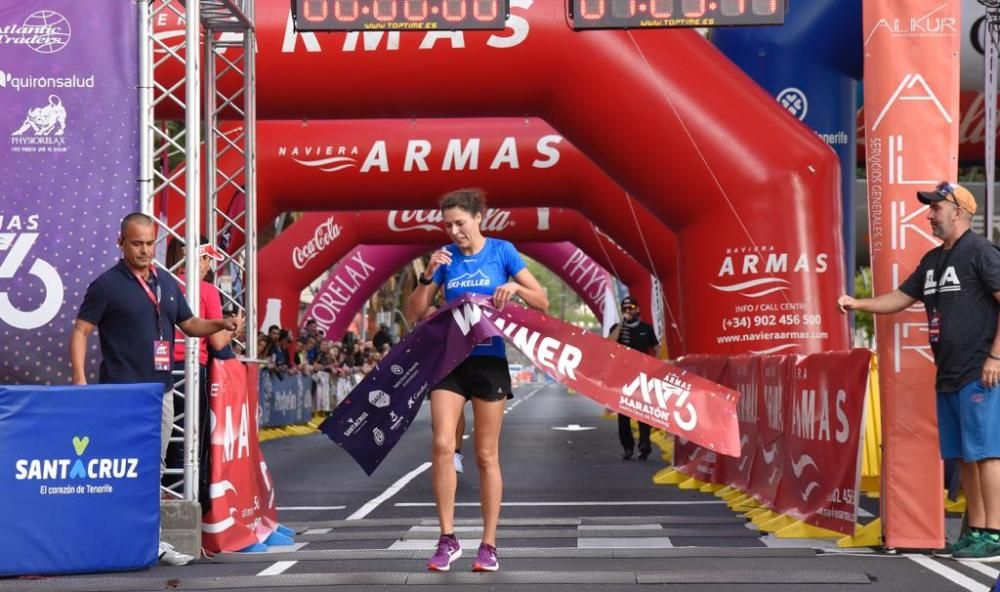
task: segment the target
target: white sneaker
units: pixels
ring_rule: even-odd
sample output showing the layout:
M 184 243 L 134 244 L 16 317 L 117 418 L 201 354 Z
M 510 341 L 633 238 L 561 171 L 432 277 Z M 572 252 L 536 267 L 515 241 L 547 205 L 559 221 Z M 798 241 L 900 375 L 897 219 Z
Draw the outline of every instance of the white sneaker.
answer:
M 160 541 L 158 551 L 158 555 L 159 563 L 164 565 L 179 566 L 185 565 L 194 560 L 193 556 L 176 551 L 170 543 Z
M 463 455 L 457 451 L 454 455 L 454 465 L 456 473 L 463 473 L 464 469 L 463 464 Z

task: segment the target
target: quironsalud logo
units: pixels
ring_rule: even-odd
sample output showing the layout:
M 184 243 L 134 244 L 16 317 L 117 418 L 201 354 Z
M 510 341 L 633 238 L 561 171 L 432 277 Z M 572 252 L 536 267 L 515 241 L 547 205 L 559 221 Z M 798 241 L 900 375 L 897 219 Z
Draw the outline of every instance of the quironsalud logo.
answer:
M 19 459 L 15 461 L 15 479 L 19 481 L 44 481 L 48 483 L 40 486 L 40 495 L 113 493 L 113 485 L 107 480 L 135 479 L 139 477 L 138 469 L 139 459 L 134 457 L 124 457 L 114 458 L 100 457 L 86 458 L 85 454 L 91 442 L 90 436 L 73 436 L 71 443 L 76 458 L 43 458 Z M 69 484 L 71 480 L 105 481 L 102 483 Z

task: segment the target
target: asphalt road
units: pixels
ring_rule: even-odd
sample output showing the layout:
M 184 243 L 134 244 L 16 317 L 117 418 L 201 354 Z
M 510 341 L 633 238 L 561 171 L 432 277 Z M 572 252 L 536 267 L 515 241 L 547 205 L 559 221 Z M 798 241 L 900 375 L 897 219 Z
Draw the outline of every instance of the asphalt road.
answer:
M 466 553 L 447 573 L 427 573 L 425 566 L 438 536 L 429 471 L 430 428 L 428 406 L 380 468 L 370 478 L 344 453 L 323 435 L 277 439 L 261 445 L 277 486 L 280 521 L 297 530 L 296 545 L 258 554 L 225 554 L 182 567 L 158 567 L 139 573 L 32 580 L 0 580 L 0 590 L 284 590 L 421 590 L 602 591 L 663 589 L 680 592 L 851 591 L 986 591 L 999 574 L 990 565 L 927 557 L 880 553 L 867 549 L 840 552 L 829 542 L 814 540 L 779 541 L 763 535 L 711 495 L 652 484 L 651 476 L 666 465 L 658 454 L 645 461 L 621 461 L 614 422 L 603 417 L 600 406 L 555 384 L 521 386 L 505 417 L 501 453 L 506 487 L 498 543 L 501 571 L 489 575 L 470 572 L 478 540 L 478 482 L 470 440 L 466 440 L 467 461 L 457 495 L 458 534 Z

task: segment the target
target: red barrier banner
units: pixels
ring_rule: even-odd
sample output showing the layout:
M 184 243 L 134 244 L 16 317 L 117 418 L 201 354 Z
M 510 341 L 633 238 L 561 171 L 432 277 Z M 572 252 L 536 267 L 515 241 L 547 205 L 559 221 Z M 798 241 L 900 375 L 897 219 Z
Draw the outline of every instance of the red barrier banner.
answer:
M 757 427 L 757 418 L 759 382 L 758 372 L 759 358 L 746 355 L 730 358 L 726 370 L 726 377 L 721 383 L 736 389 L 741 394 L 737 409 L 740 437 L 740 457 L 721 458 L 717 468 L 715 482 L 728 484 L 745 491 L 749 486 L 751 471 L 759 445 L 759 439 Z
M 509 305 L 500 310 L 487 306 L 481 307 L 481 314 L 536 366 L 566 385 L 611 409 L 690 440 L 717 453 L 732 456 L 739 453 L 739 437 L 736 410 L 738 393 L 681 368 L 623 346 L 534 310 L 517 305 Z
M 857 512 L 857 493 L 860 479 L 861 443 L 864 427 L 868 373 L 872 352 L 860 349 L 847 352 L 836 352 L 812 355 L 799 359 L 795 366 L 794 389 L 785 400 L 784 470 L 776 502 L 777 510 L 812 525 L 850 535 L 854 534 Z
M 870 244 L 874 293 L 891 293 L 917 266 L 923 254 L 939 244 L 925 221 L 927 207 L 917 202 L 915 191 L 932 189 L 939 181 L 956 180 L 960 76 L 959 50 L 962 3 L 933 0 L 867 0 L 863 3 L 864 87 Z M 883 443 L 881 515 L 886 546 L 898 548 L 938 548 L 944 543 L 943 471 L 940 464 L 937 438 L 933 359 L 928 346 L 925 309 L 920 304 L 897 314 L 876 316 Z
M 732 486 L 750 494 L 765 506 L 815 526 L 848 534 L 854 534 L 857 510 L 857 492 L 860 478 L 861 438 L 864 432 L 868 373 L 871 355 L 868 349 L 803 356 L 739 356 L 728 358 L 693 356 L 680 361 L 681 366 L 694 372 L 705 372 L 706 377 L 722 375 L 721 383 L 734 388 L 742 394 L 737 408 L 740 430 L 740 456 L 736 458 L 717 457 L 709 464 L 709 452 L 688 442 L 677 442 L 675 446 L 675 468 L 699 480 Z
M 712 483 L 721 482 L 716 479 L 717 466 L 720 460 L 716 454 L 682 437 L 677 437 L 675 441 L 674 456 L 674 465 L 682 472 L 700 481 Z M 717 383 L 725 382 L 728 358 L 720 356 L 698 355 L 691 355 L 679 360 L 677 365 L 682 368 L 697 375 Z
M 752 470 L 748 489 L 765 507 L 774 507 L 784 470 L 785 446 L 785 401 L 793 395 L 795 386 L 795 365 L 797 360 L 795 356 L 764 356 L 759 361 L 760 383 L 758 408 L 757 439 L 759 447 Z
M 210 450 L 211 458 L 210 509 L 202 518 L 202 545 L 207 552 L 237 551 L 264 541 L 278 526 L 273 483 L 259 447 L 257 423 L 258 398 L 256 372 L 237 360 L 213 360 L 210 369 L 210 405 L 213 425 Z

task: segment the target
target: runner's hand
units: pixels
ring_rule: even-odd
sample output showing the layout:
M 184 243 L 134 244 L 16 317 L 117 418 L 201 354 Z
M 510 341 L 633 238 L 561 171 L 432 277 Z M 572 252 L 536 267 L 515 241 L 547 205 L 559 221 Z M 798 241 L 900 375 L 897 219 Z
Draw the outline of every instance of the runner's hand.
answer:
M 515 282 L 508 282 L 498 287 L 493 295 L 493 300 L 494 304 L 498 309 L 502 309 L 511 298 L 519 292 L 520 285 Z
M 426 272 L 433 276 L 437 269 L 443 265 L 449 265 L 451 262 L 451 255 L 445 246 L 433 253 L 430 259 Z

